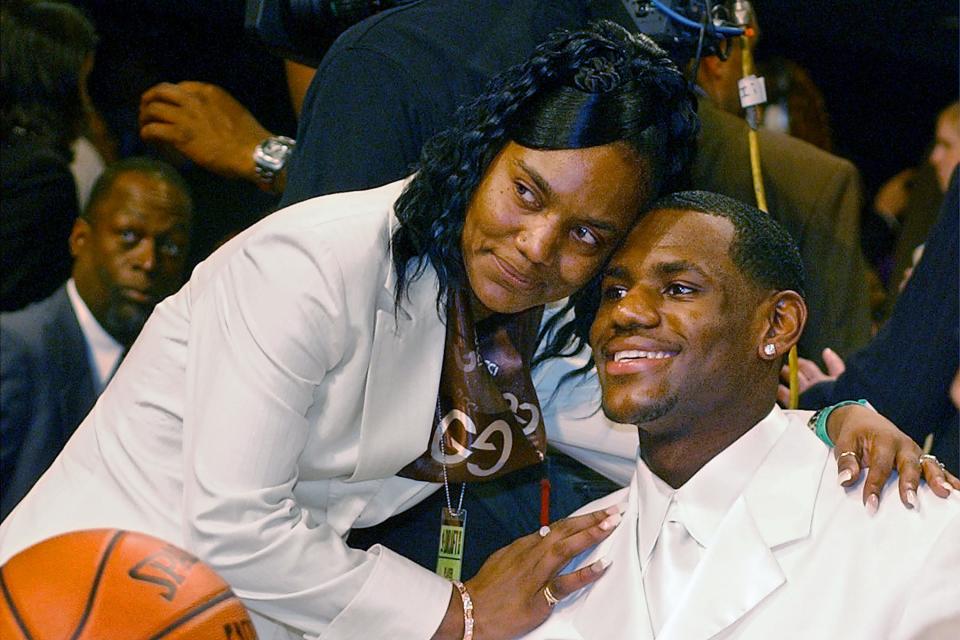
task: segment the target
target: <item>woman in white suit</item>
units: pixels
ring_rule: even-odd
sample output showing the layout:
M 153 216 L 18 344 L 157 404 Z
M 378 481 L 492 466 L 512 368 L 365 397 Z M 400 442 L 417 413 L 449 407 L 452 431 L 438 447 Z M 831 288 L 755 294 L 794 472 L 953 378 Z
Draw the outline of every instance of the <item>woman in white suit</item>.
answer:
M 386 638 L 469 638 L 473 604 L 477 638 L 513 637 L 541 623 L 550 612 L 547 595 L 561 597 L 602 576 L 602 564 L 557 577 L 570 557 L 607 536 L 620 519 L 616 509 L 555 523 L 549 536 L 529 535 L 497 553 L 466 586 L 431 573 L 382 547 L 353 551 L 342 542 L 351 527 L 373 525 L 417 502 L 441 485 L 448 492 L 448 515 L 457 516 L 459 483 L 487 478 L 541 459 L 547 439 L 530 365 L 545 305 L 573 294 L 594 276 L 632 224 L 639 210 L 686 167 L 696 134 L 695 104 L 681 75 L 653 42 L 605 22 L 580 32 L 557 34 L 459 114 L 459 124 L 427 144 L 419 171 L 408 180 L 367 191 L 324 196 L 278 212 L 231 241 L 197 268 L 187 286 L 158 306 L 115 378 L 56 462 L 0 528 L 0 561 L 46 537 L 74 529 L 110 527 L 144 531 L 190 550 L 224 576 L 250 609 L 261 637 Z

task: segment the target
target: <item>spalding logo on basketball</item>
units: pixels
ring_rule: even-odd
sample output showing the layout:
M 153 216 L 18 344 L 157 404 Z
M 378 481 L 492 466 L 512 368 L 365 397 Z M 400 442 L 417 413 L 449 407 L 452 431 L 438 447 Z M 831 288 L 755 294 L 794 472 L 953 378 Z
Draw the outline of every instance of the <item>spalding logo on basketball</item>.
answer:
M 45 540 L 19 553 L 0 568 L 0 638 L 41 640 L 164 639 L 252 640 L 257 637 L 245 608 L 224 580 L 197 558 L 175 546 L 146 534 L 110 529 L 71 532 Z

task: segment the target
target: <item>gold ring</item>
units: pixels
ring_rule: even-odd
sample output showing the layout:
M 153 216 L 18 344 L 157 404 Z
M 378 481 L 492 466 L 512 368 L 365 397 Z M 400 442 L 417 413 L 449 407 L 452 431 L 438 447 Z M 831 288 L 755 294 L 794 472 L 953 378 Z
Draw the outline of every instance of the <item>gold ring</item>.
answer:
M 854 451 L 844 451 L 838 455 L 838 461 L 845 456 L 852 456 L 856 459 L 857 455 Z
M 546 600 L 549 607 L 552 608 L 560 601 L 551 591 L 549 585 L 546 585 L 543 590 L 543 594 Z

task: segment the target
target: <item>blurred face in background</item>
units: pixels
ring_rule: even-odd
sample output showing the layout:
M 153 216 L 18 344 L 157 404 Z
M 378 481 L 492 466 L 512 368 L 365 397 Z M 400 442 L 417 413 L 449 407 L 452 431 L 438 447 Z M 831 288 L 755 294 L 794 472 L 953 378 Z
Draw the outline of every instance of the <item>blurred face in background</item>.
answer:
M 929 161 L 935 170 L 941 191 L 946 192 L 953 169 L 960 163 L 960 106 L 956 103 L 940 114 L 937 124 L 934 146 L 929 157 Z
M 120 343 L 128 345 L 133 342 L 156 303 L 175 291 L 182 284 L 189 241 L 190 203 L 184 194 L 158 176 L 132 171 L 118 175 L 109 190 L 90 208 L 89 219 L 77 219 L 70 240 L 71 251 L 75 259 L 73 274 L 78 292 L 101 326 Z

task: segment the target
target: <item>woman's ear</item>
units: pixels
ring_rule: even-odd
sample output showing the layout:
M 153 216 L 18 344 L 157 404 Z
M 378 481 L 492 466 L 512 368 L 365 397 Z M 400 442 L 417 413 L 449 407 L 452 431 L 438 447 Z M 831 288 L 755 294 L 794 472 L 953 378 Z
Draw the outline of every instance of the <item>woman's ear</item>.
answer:
M 801 335 L 807 319 L 807 308 L 802 296 L 792 290 L 773 292 L 764 305 L 766 316 L 765 321 L 766 327 L 758 348 L 760 358 L 766 360 L 777 360 L 788 352 L 791 347 L 797 343 Z

